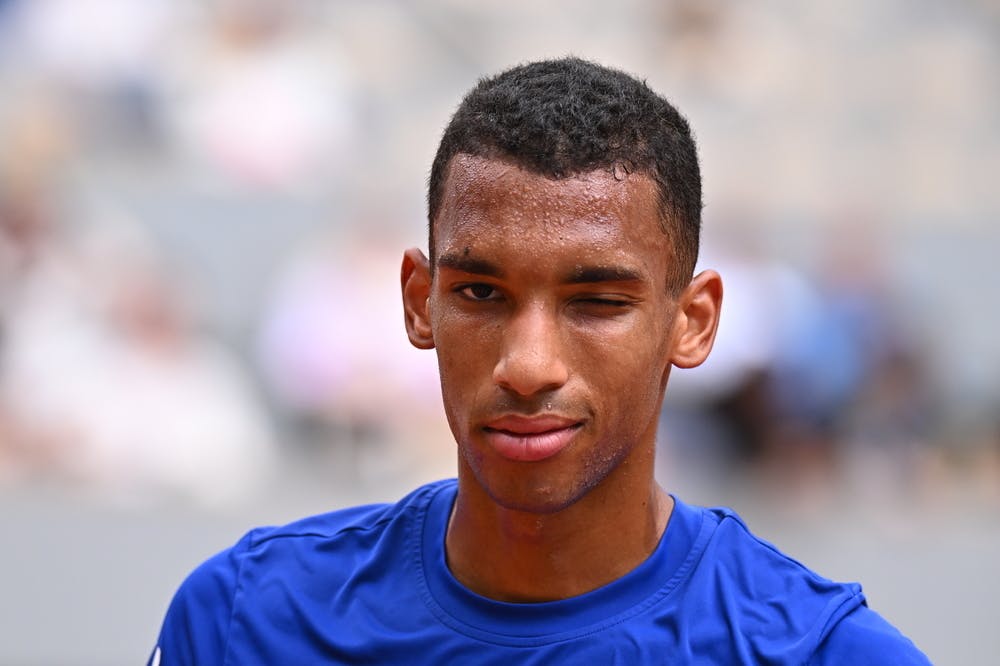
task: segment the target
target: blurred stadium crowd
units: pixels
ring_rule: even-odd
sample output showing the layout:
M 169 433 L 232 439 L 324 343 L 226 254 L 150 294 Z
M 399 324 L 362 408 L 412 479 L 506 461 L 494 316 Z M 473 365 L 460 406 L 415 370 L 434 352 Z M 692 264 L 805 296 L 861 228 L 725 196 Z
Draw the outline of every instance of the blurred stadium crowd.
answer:
M 572 52 L 645 75 L 689 116 L 701 142 L 707 207 L 702 265 L 720 270 L 728 290 L 715 356 L 700 370 L 674 374 L 663 426 L 664 475 L 682 481 L 693 468 L 719 479 L 752 478 L 783 496 L 837 487 L 911 493 L 954 481 L 1000 500 L 1000 273 L 995 256 L 1000 208 L 1000 10 L 988 2 L 783 3 L 644 2 L 593 4 L 566 23 L 566 3 L 539 3 L 514 22 L 503 3 L 414 2 L 2 0 L 0 4 L 0 484 L 17 485 L 46 478 L 129 501 L 160 495 L 210 503 L 239 501 L 258 492 L 278 461 L 290 454 L 323 457 L 330 447 L 412 460 L 449 450 L 429 442 L 445 437 L 432 357 L 407 348 L 397 297 L 398 258 L 406 245 L 424 245 L 423 185 L 440 129 L 463 90 L 477 77 L 525 59 Z

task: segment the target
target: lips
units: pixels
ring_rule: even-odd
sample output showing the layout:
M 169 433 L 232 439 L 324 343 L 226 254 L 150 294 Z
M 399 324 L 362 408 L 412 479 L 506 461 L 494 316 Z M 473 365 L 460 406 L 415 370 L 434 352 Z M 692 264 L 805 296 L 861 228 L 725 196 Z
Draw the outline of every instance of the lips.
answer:
M 498 454 L 511 460 L 523 462 L 539 461 L 554 456 L 568 446 L 582 425 L 579 421 L 555 415 L 545 415 L 534 417 L 515 415 L 507 415 L 487 423 L 483 428 L 487 441 Z

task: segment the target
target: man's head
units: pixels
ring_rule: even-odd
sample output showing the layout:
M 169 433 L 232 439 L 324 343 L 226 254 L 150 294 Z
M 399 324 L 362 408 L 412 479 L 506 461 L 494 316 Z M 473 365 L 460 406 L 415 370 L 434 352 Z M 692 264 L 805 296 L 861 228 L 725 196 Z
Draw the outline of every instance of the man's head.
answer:
M 559 512 L 583 499 L 649 493 L 659 410 L 671 367 L 699 365 L 712 347 L 721 297 L 721 280 L 712 270 L 691 278 L 697 243 L 699 200 L 697 162 L 686 124 L 668 104 L 628 76 L 575 60 L 525 66 L 481 84 L 468 96 L 446 132 L 431 179 L 432 258 L 413 248 L 404 255 L 401 276 L 407 332 L 415 347 L 437 349 L 444 407 L 460 451 L 459 483 L 506 508 L 537 513 Z M 678 187 L 672 174 L 679 172 L 687 187 Z
M 429 245 L 432 268 L 436 252 L 434 226 L 441 204 L 450 165 L 457 154 L 464 154 L 508 162 L 540 175 L 559 179 L 603 168 L 618 177 L 630 172 L 645 174 L 655 183 L 663 228 L 672 244 L 670 289 L 681 289 L 693 273 L 698 251 L 701 207 L 701 181 L 695 145 L 687 122 L 672 105 L 640 81 L 624 73 L 574 58 L 524 64 L 482 81 L 466 95 L 446 129 L 433 162 L 428 189 Z

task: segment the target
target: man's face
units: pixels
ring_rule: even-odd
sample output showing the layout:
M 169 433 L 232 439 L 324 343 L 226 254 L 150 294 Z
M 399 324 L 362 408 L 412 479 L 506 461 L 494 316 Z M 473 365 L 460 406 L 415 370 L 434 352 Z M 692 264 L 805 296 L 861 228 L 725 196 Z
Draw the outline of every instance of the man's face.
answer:
M 661 227 L 654 181 L 634 173 L 619 181 L 603 169 L 556 181 L 500 161 L 458 155 L 451 164 L 441 208 L 434 227 L 436 252 L 433 280 L 425 307 L 438 357 L 445 410 L 460 451 L 460 462 L 492 499 L 507 508 L 546 513 L 563 509 L 615 474 L 643 477 L 636 465 L 651 465 L 657 419 L 670 365 L 675 303 L 666 285 L 672 249 Z

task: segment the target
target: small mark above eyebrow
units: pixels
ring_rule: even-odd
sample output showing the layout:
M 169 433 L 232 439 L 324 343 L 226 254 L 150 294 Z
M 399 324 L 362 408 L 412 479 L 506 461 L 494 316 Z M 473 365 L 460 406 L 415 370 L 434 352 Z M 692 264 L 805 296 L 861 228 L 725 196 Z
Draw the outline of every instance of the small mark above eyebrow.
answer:
M 630 282 L 641 281 L 644 277 L 642 273 L 630 268 L 619 266 L 585 266 L 577 265 L 567 278 L 566 282 L 572 284 L 608 282 Z
M 469 256 L 469 248 L 466 248 L 463 254 L 448 253 L 440 255 L 437 260 L 437 266 L 447 268 L 472 274 L 484 275 L 499 278 L 503 278 L 503 271 L 496 265 L 488 261 Z

